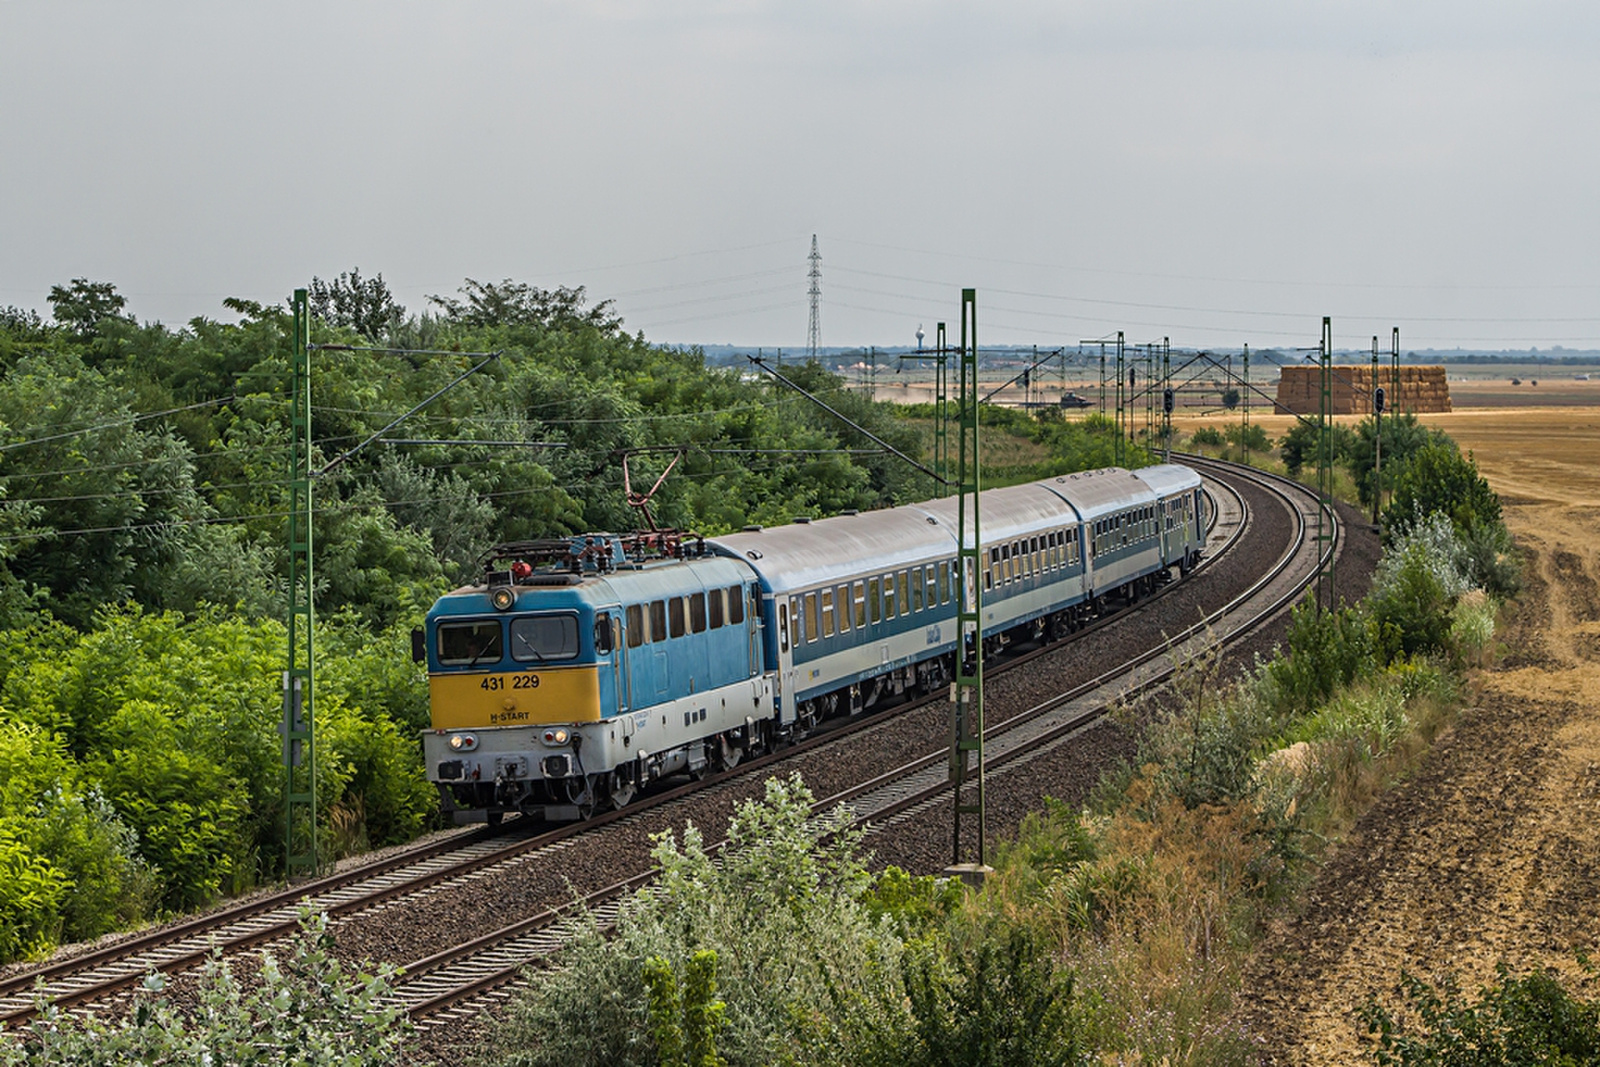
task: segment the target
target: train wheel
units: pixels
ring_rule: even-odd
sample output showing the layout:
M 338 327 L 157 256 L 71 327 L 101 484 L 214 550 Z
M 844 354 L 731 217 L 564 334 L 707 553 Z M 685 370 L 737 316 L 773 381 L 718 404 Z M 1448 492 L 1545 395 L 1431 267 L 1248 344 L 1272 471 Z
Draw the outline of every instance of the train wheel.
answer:
M 600 808 L 599 790 L 604 780 L 601 775 L 597 774 L 585 778 L 583 790 L 574 795 L 573 780 L 568 779 L 568 800 L 577 808 L 579 820 L 586 821 L 591 820 Z
M 806 737 L 816 727 L 818 719 L 817 709 L 814 702 L 808 701 L 799 706 L 795 724 L 795 736 L 797 740 Z
M 609 775 L 608 786 L 608 798 L 611 805 L 614 809 L 620 809 L 626 806 L 633 798 L 637 788 L 634 783 L 625 781 L 619 771 L 614 771 Z

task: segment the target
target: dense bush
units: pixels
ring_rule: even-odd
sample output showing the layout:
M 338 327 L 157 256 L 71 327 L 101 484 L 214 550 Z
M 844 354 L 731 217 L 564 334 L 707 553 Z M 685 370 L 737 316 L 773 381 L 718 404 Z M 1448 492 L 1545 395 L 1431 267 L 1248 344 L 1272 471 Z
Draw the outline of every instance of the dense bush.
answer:
M 1342 605 L 1334 611 L 1324 611 L 1307 599 L 1293 609 L 1284 650 L 1267 663 L 1261 671 L 1260 684 L 1270 704 L 1282 714 L 1305 714 L 1313 710 L 1339 689 L 1375 667 L 1375 649 L 1366 614 L 1361 608 Z
M 1251 451 L 1266 451 L 1272 447 L 1271 441 L 1263 427 L 1256 423 L 1245 425 L 1231 422 L 1223 431 L 1223 435 L 1229 443 Z
M 1395 476 L 1391 501 L 1384 514 L 1386 528 L 1394 535 L 1402 534 L 1431 515 L 1439 513 L 1448 517 L 1459 532 L 1465 532 L 1485 526 L 1497 526 L 1502 522 L 1499 498 L 1479 473 L 1473 459 L 1462 455 L 1453 442 L 1445 439 L 1431 441 L 1419 449 L 1401 466 Z
M 279 734 L 284 635 L 279 625 L 210 613 L 193 620 L 131 608 L 101 612 L 93 629 L 81 635 L 60 624 L 0 634 L 0 851 L 15 874 L 16 893 L 0 892 L 0 930 L 0 959 L 37 951 L 59 940 L 88 938 L 167 909 L 183 908 L 249 887 L 282 869 L 283 779 Z M 335 857 L 361 847 L 404 841 L 429 824 L 437 802 L 416 758 L 416 732 L 425 708 L 425 681 L 402 649 L 409 641 L 400 627 L 374 637 L 353 617 L 326 620 L 327 640 L 318 664 L 323 852 Z
M 1081 418 L 1066 419 L 1057 411 L 1047 410 L 1040 415 L 1036 431 L 1037 439 L 1050 450 L 1049 465 L 1034 472 L 1034 477 L 1045 477 L 1059 473 L 1102 468 L 1116 464 L 1117 434 L 1115 420 L 1103 415 L 1091 414 Z M 1155 462 L 1155 455 L 1144 445 L 1124 441 L 1121 465 L 1134 469 Z
M 1395 537 L 1380 561 L 1367 602 L 1379 647 L 1386 660 L 1402 655 L 1436 654 L 1453 657 L 1461 653 L 1452 640 L 1453 613 L 1457 601 L 1471 586 L 1467 554 L 1448 517 L 1435 511 Z
M 128 1064 L 224 1065 L 243 1067 L 295 1064 L 304 1067 L 381 1067 L 402 1062 L 408 1028 L 403 1009 L 390 997 L 395 971 L 386 965 L 372 975 L 356 974 L 334 959 L 325 916 L 307 914 L 284 959 L 264 952 L 258 986 L 248 993 L 219 955 L 206 964 L 199 984 L 198 1008 L 182 1011 L 163 998 L 161 977 L 151 975 L 131 1012 L 112 1022 L 83 1018 L 46 1006 L 40 1016 L 23 1028 L 0 1036 L 0 1067 L 41 1067 L 71 1063 L 80 1067 L 124 1067 Z
M 770 1063 L 795 1050 L 805 1027 L 821 1024 L 807 1015 L 836 997 L 877 998 L 884 982 L 896 988 L 900 940 L 887 919 L 873 919 L 857 900 L 870 882 L 855 850 L 857 839 L 838 817 L 811 822 L 809 792 L 798 782 L 768 782 L 766 802 L 740 806 L 718 865 L 697 828 L 687 827 L 681 843 L 669 836 L 658 839 L 654 857 L 662 869 L 657 884 L 626 902 L 608 939 L 591 916 L 582 918 L 558 968 L 531 974 L 532 988 L 517 1004 L 493 1046 L 508 1051 L 507 1064 L 650 1064 L 656 1061 L 646 984 L 647 963 L 683 975 L 694 953 L 713 951 L 726 1007 L 717 1050 L 732 1064 Z
M 1395 483 L 1394 475 L 1421 449 L 1431 443 L 1451 443 L 1443 431 L 1426 427 L 1412 413 L 1400 416 L 1387 415 L 1381 421 L 1381 454 L 1385 491 Z M 1359 502 L 1367 509 L 1371 508 L 1377 483 L 1375 466 L 1378 457 L 1379 431 L 1374 418 L 1368 417 L 1357 423 L 1344 461 L 1352 476 L 1358 492 Z
M 657 840 L 658 881 L 623 905 L 609 938 L 590 915 L 581 917 L 557 967 L 530 974 L 531 990 L 513 1005 L 506 1024 L 491 1042 L 508 1065 L 683 1062 L 696 1049 L 703 1061 L 709 1046 L 729 1065 L 793 1062 L 871 1065 L 918 1063 L 1082 1063 L 1082 1023 L 1069 977 L 1053 965 L 1045 948 L 1011 927 L 972 928 L 952 941 L 943 935 L 961 891 L 890 870 L 875 886 L 842 813 L 813 818 L 810 794 L 798 778 L 768 781 L 765 802 L 740 805 L 717 862 L 696 828 Z
M 1301 418 L 1277 443 L 1288 474 L 1297 478 L 1306 467 L 1316 468 L 1319 462 L 1321 429 L 1316 421 Z M 1354 434 L 1348 427 L 1335 423 L 1328 427 L 1329 459 L 1334 466 L 1343 465 L 1354 447 Z

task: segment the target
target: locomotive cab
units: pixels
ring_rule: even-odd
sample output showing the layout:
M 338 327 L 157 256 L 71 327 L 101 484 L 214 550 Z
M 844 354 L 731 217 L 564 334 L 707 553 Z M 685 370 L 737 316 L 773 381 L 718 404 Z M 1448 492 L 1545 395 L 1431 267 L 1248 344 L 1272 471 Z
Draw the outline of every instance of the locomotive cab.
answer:
M 496 821 L 507 811 L 571 819 L 629 802 L 637 788 L 658 777 L 728 762 L 730 750 L 748 748 L 754 720 L 772 714 L 770 691 L 763 684 L 754 613 L 746 610 L 750 572 L 734 563 L 674 551 L 645 557 L 610 535 L 591 535 L 574 541 L 501 546 L 495 554 L 516 556 L 509 569 L 487 571 L 483 580 L 442 597 L 429 613 L 421 650 L 428 664 L 432 722 L 422 738 L 427 775 L 440 790 L 444 810 L 455 822 Z

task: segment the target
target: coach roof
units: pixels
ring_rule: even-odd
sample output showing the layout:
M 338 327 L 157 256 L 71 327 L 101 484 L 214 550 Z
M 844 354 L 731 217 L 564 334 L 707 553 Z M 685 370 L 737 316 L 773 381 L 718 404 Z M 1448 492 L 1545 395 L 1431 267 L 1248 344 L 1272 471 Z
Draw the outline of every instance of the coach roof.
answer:
M 885 572 L 934 559 L 953 557 L 957 549 L 952 531 L 916 507 L 903 507 L 854 515 L 846 515 L 706 539 L 715 552 L 737 558 L 754 568 L 774 593 L 788 593 L 852 576 Z

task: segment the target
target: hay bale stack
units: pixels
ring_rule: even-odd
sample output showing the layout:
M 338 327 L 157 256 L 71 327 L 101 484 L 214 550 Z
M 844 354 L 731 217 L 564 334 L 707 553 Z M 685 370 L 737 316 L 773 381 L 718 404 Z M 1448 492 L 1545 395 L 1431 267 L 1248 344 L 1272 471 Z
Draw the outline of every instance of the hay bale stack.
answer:
M 1373 381 L 1371 364 L 1332 366 L 1330 396 L 1331 414 L 1370 414 L 1374 385 L 1382 385 L 1387 393 L 1386 410 L 1409 412 L 1448 412 L 1452 409 L 1444 366 L 1401 366 L 1399 389 L 1395 388 L 1390 367 L 1380 366 L 1377 381 Z M 1318 414 L 1321 404 L 1321 372 L 1318 366 L 1282 368 L 1275 405 L 1275 413 Z

